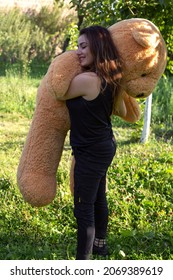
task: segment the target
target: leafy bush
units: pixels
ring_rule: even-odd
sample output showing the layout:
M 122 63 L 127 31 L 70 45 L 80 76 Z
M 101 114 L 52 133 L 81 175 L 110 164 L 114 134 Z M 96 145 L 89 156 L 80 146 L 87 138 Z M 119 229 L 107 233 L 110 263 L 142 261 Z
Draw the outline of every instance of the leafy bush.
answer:
M 0 12 L 0 43 L 1 47 L 0 58 L 1 63 L 5 63 L 4 64 L 8 70 L 9 65 L 13 64 L 20 65 L 21 69 L 25 71 L 32 60 L 41 53 L 42 53 L 43 58 L 50 58 L 44 54 L 48 53 L 48 49 L 52 47 L 49 44 L 49 36 L 43 33 L 43 31 L 39 29 L 39 27 L 33 24 L 26 15 L 22 13 L 19 9 L 13 9 L 8 11 L 8 13 Z
M 49 63 L 54 55 L 56 54 L 57 48 L 60 50 L 62 47 L 65 34 L 65 30 L 74 18 L 74 14 L 66 10 L 65 6 L 59 4 L 55 4 L 53 9 L 43 7 L 39 13 L 33 11 L 29 11 L 25 14 L 20 11 L 21 10 L 16 8 L 10 10 L 6 12 L 0 10 L 0 57 L 1 67 L 3 64 L 6 69 L 11 68 L 11 64 L 17 64 L 20 66 L 16 69 L 27 72 L 26 71 L 29 65 L 35 61 L 37 64 L 45 62 Z
M 0 56 L 1 61 L 5 62 L 6 63 L 12 63 L 17 62 L 25 64 L 28 62 L 29 56 L 30 47 L 32 38 L 32 31 L 31 33 L 32 28 L 31 24 L 26 18 L 18 9 L 14 9 L 7 12 L 6 13 L 2 12 L 0 14 L 0 32 L 1 58 Z
M 63 44 L 65 34 L 65 30 L 71 22 L 73 19 L 73 15 L 69 14 L 69 11 L 66 10 L 61 3 L 57 4 L 59 3 L 55 4 L 53 9 L 51 9 L 47 7 L 43 7 L 40 11 L 39 13 L 32 11 L 32 13 L 29 13 L 28 16 L 29 20 L 32 22 L 33 26 L 37 27 L 38 31 L 39 31 L 40 35 L 38 34 L 38 40 L 42 45 L 41 44 L 38 49 L 37 44 L 37 42 L 35 46 L 33 44 L 33 49 L 36 49 L 37 53 L 36 58 L 38 60 L 50 61 L 51 58 L 55 55 L 57 51 L 59 51 Z M 58 50 L 57 49 L 58 46 Z

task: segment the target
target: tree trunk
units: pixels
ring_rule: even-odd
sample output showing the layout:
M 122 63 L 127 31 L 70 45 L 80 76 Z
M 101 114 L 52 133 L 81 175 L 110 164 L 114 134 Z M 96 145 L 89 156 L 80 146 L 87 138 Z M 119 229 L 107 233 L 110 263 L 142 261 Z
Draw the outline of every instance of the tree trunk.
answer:
M 143 143 L 147 142 L 149 135 L 150 131 L 151 115 L 152 99 L 152 94 L 150 94 L 146 100 L 144 115 L 144 124 L 142 133 L 141 137 L 140 142 Z

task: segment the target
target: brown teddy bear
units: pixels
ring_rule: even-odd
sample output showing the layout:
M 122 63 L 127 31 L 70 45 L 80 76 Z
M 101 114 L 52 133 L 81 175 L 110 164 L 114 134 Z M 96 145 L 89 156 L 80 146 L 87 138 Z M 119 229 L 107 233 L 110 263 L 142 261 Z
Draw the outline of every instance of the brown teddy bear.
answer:
M 62 154 L 65 138 L 70 127 L 70 121 L 68 112 L 65 101 L 56 100 L 56 97 L 63 96 L 66 92 L 72 79 L 82 71 L 75 51 L 68 51 L 55 58 L 49 68 L 38 89 L 36 107 L 32 122 L 22 154 L 18 168 L 17 175 L 17 179 L 20 190 L 25 200 L 35 207 L 43 206 L 49 204 L 55 197 L 57 188 L 56 175 L 57 170 Z M 123 77 L 121 83 L 121 87 L 117 97 L 116 105 L 113 109 L 113 114 L 117 115 L 129 122 L 136 122 L 140 117 L 140 108 L 135 98 L 145 98 L 151 94 L 154 88 L 165 69 L 167 53 L 164 41 L 157 27 L 152 23 L 145 19 L 135 18 L 121 21 L 113 25 L 109 29 L 114 41 L 123 61 Z M 72 177 L 73 179 L 73 171 L 71 171 Z

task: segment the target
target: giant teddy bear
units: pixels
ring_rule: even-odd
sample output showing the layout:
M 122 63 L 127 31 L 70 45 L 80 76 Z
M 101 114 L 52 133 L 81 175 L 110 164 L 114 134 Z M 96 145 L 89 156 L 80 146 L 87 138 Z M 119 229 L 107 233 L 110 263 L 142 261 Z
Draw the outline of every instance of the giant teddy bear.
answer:
M 32 122 L 21 157 L 18 168 L 17 177 L 19 188 L 25 200 L 34 206 L 43 206 L 49 204 L 55 198 L 57 186 L 56 177 L 57 170 L 62 154 L 65 138 L 70 127 L 70 123 L 69 116 L 65 101 L 56 100 L 56 97 L 61 96 L 65 94 L 73 77 L 82 71 L 75 51 L 68 51 L 56 57 L 52 62 L 38 89 L 36 107 Z M 136 122 L 140 117 L 140 108 L 135 98 L 145 98 L 150 95 L 165 69 L 167 56 L 165 43 L 157 27 L 151 22 L 145 19 L 134 18 L 117 22 L 109 28 L 114 42 L 117 47 L 123 61 L 122 65 L 123 73 L 123 77 L 121 81 L 121 86 L 117 98 L 116 106 L 113 109 L 113 114 L 117 115 L 126 121 L 131 122 Z

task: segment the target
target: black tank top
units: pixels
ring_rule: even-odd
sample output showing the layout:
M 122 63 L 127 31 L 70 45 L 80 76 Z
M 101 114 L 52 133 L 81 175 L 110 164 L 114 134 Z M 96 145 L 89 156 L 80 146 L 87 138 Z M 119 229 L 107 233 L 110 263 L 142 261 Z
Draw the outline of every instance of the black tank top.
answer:
M 103 92 L 99 93 L 99 95 L 93 100 L 88 101 L 81 96 L 76 98 L 67 100 L 66 104 L 68 108 L 71 122 L 70 135 L 70 143 L 72 147 L 86 146 L 91 145 L 94 143 L 105 141 L 113 137 L 112 127 L 110 118 L 112 111 L 113 103 L 113 99 L 112 92 L 108 85 Z

